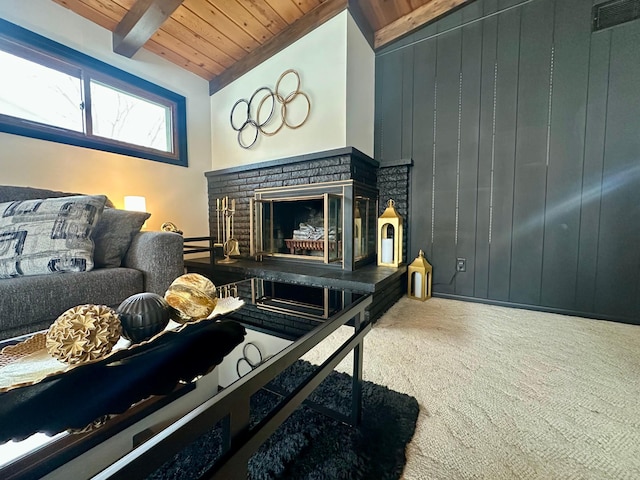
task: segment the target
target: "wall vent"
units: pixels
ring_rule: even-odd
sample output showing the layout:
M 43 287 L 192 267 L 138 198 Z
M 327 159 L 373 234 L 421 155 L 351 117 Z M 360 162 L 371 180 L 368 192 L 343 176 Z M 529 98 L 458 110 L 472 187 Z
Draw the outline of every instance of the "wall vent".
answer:
M 597 31 L 605 29 L 630 21 L 640 18 L 640 0 L 613 0 L 593 6 L 593 20 L 592 31 Z

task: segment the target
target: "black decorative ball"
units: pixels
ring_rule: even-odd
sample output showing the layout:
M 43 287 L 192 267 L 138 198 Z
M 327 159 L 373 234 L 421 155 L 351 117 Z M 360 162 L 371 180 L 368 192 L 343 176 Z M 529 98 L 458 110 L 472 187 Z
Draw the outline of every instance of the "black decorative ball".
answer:
M 150 338 L 164 329 L 168 323 L 170 319 L 172 308 L 161 296 L 154 293 L 146 292 L 133 295 L 124 300 L 116 310 L 120 318 L 124 337 L 134 343 L 139 343 Z

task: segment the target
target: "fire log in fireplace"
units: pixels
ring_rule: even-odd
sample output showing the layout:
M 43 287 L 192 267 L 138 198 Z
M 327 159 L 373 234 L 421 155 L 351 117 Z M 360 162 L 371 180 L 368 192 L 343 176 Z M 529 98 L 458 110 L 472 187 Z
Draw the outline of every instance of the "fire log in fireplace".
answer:
M 312 262 L 352 270 L 375 259 L 376 249 L 377 190 L 353 180 L 345 180 L 312 184 L 260 189 L 256 190 L 250 206 L 251 214 L 251 254 L 261 261 L 263 257 Z

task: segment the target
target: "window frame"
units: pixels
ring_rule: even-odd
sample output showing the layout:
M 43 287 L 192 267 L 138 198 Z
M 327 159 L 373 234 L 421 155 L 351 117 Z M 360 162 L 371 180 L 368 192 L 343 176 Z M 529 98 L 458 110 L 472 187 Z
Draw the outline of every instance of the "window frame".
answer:
M 0 45 L 2 50 L 64 73 L 74 72 L 79 74 L 85 105 L 82 110 L 85 132 L 80 132 L 7 115 L 0 114 L 0 132 L 13 134 L 114 153 L 186 167 L 188 166 L 186 124 L 186 101 L 185 97 L 134 75 L 2 19 L 0 19 Z M 169 107 L 170 111 L 173 152 L 168 152 L 98 136 L 92 135 L 90 91 L 89 87 L 91 80 L 159 104 Z

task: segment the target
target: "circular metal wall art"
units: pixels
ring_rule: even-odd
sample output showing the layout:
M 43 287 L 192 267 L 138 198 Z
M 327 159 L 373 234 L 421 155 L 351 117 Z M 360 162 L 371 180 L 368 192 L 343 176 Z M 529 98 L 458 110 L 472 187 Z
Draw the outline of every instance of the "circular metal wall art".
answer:
M 297 91 L 290 94 L 285 100 L 282 106 L 282 112 L 283 122 L 287 127 L 292 129 L 296 129 L 302 126 L 306 121 L 310 112 L 311 104 L 310 100 L 307 94 L 301 91 Z M 296 125 L 292 124 L 287 121 L 286 112 L 286 105 L 294 101 L 297 96 L 300 96 L 306 100 L 307 104 L 307 112 L 303 120 Z
M 237 140 L 240 146 L 245 149 L 251 148 L 256 142 L 260 133 L 266 136 L 273 136 L 285 126 L 292 129 L 296 129 L 302 126 L 308 119 L 311 108 L 311 102 L 309 96 L 300 90 L 301 83 L 299 74 L 292 68 L 282 73 L 276 83 L 275 91 L 265 86 L 259 88 L 251 95 L 250 99 L 240 99 L 235 102 L 230 113 L 230 123 L 233 130 L 237 132 Z M 293 123 L 287 118 L 287 107 L 299 97 L 302 97 L 306 102 L 306 113 L 303 119 L 297 123 Z M 296 88 L 285 96 L 280 91 L 280 84 L 287 75 L 294 75 L 296 79 Z M 277 115 L 277 111 L 280 117 L 275 127 L 266 128 Z M 281 106 L 276 110 L 276 102 Z M 252 112 L 252 105 L 256 107 Z

